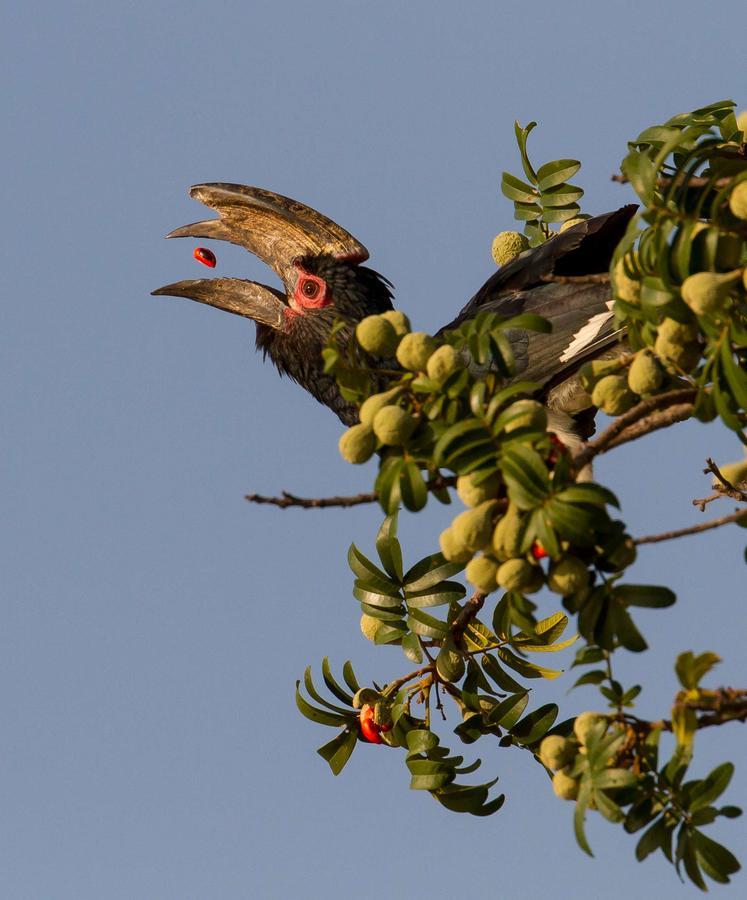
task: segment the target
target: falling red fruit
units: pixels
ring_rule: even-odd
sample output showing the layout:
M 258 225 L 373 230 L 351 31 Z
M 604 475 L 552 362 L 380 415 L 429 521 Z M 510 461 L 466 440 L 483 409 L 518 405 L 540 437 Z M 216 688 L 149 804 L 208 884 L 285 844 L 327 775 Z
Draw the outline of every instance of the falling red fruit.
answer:
M 214 253 L 207 248 L 197 247 L 193 253 L 195 259 L 204 265 L 212 268 L 216 266 L 216 258 Z
M 534 559 L 539 560 L 548 557 L 548 553 L 547 552 L 539 541 L 535 540 L 532 545 L 531 550 L 532 555 Z

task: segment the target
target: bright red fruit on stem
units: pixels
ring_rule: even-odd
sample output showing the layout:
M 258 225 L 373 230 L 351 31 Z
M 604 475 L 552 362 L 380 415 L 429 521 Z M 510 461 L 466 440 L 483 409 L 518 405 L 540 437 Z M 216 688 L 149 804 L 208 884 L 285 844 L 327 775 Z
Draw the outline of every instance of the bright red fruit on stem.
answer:
M 380 736 L 380 732 L 387 730 L 392 726 L 383 727 L 377 724 L 374 720 L 375 713 L 373 706 L 366 704 L 361 709 L 359 720 L 361 733 L 365 740 L 377 744 L 382 744 L 382 739 Z
M 216 258 L 214 253 L 206 248 L 198 247 L 193 251 L 193 255 L 196 260 L 204 265 L 212 268 L 216 266 Z
M 539 541 L 535 540 L 532 545 L 531 550 L 532 555 L 534 559 L 539 560 L 548 557 L 548 553 L 547 552 Z

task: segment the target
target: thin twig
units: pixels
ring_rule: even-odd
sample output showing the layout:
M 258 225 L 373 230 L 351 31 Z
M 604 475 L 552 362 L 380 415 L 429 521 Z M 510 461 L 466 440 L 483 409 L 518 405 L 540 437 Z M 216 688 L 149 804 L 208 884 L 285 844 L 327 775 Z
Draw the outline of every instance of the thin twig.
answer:
M 725 477 L 713 459 L 709 458 L 706 459 L 707 467 L 703 470 L 706 475 L 709 471 L 718 479 L 721 487 L 715 485 L 716 489 L 731 496 L 736 494 L 739 499 L 747 501 L 747 492 L 742 490 L 739 486 L 732 483 Z
M 650 535 L 634 539 L 636 545 L 660 542 L 707 531 L 730 523 L 737 522 L 743 519 L 747 522 L 747 509 L 743 509 L 729 515 L 703 523 L 676 530 L 669 531 L 658 534 Z
M 698 176 L 691 176 L 686 183 L 688 188 L 699 188 L 709 186 L 719 188 L 724 186 L 732 180 L 730 177 L 724 177 L 713 181 L 709 178 Z M 672 183 L 675 178 L 663 177 L 659 177 L 656 181 L 656 186 L 662 188 L 668 188 Z M 623 174 L 612 174 L 611 180 L 617 183 L 624 184 L 629 183 L 628 177 Z
M 625 413 L 621 415 L 593 441 L 589 441 L 575 457 L 574 462 L 577 469 L 581 469 L 599 454 L 650 432 L 670 425 L 689 417 L 692 412 L 692 401 L 696 394 L 696 388 L 687 387 L 665 392 L 642 401 Z
M 459 640 L 470 623 L 478 614 L 484 604 L 487 594 L 477 590 L 463 607 L 451 626 L 451 628 L 455 641 Z
M 582 284 L 586 283 L 595 284 L 605 284 L 610 282 L 610 276 L 608 272 L 603 273 L 575 276 L 547 275 L 541 277 L 540 280 L 544 282 L 549 282 L 565 284 Z
M 315 498 L 298 496 L 283 490 L 280 496 L 271 496 L 254 493 L 245 496 L 246 501 L 253 503 L 273 505 L 282 509 L 293 507 L 307 509 L 314 509 L 334 507 L 346 508 L 369 503 L 376 502 L 378 498 L 377 492 L 370 492 L 344 496 L 334 496 Z M 447 476 L 438 476 L 427 483 L 428 490 L 432 491 L 455 486 L 457 477 Z

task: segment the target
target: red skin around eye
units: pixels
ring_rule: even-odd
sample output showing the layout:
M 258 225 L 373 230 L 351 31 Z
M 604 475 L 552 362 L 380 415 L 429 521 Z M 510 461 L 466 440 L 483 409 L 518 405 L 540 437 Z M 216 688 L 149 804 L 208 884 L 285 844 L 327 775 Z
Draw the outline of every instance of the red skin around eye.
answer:
M 331 305 L 332 301 L 327 284 L 323 279 L 306 271 L 300 263 L 296 261 L 295 266 L 299 274 L 293 294 L 289 298 L 290 306 L 295 312 L 302 313 L 308 309 L 318 309 Z M 311 284 L 318 289 L 310 296 L 304 292 L 304 286 Z
M 194 258 L 199 262 L 208 267 L 214 268 L 216 265 L 216 258 L 214 253 L 207 248 L 197 247 L 193 252 Z

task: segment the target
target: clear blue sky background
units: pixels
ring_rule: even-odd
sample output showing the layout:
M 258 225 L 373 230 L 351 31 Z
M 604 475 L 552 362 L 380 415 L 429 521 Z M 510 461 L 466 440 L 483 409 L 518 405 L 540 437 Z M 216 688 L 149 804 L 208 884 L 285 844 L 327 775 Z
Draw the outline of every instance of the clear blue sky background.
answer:
M 374 649 L 362 639 L 343 556 L 351 537 L 370 547 L 380 516 L 375 508 L 319 513 L 250 507 L 241 497 L 250 490 L 318 494 L 366 489 L 374 470 L 348 467 L 337 457 L 338 421 L 254 356 L 252 325 L 193 303 L 148 296 L 161 283 L 205 274 L 191 259 L 191 242 L 163 242 L 166 231 L 203 215 L 185 188 L 198 181 L 227 180 L 266 186 L 320 208 L 362 239 L 418 328 L 435 329 L 491 274 L 490 239 L 511 224 L 511 208 L 498 192 L 501 169 L 518 169 L 513 120 L 541 122 L 530 143 L 535 158 L 580 157 L 587 212 L 601 212 L 631 200 L 631 192 L 610 182 L 629 137 L 671 115 L 730 95 L 746 106 L 744 3 L 585 3 L 273 2 L 23 2 L 6 7 L 2 32 L 3 136 L 2 471 L 0 687 L 0 896 L 13 900 L 236 900 L 240 898 L 460 896 L 599 898 L 694 896 L 660 859 L 634 864 L 632 839 L 602 822 L 590 824 L 596 860 L 581 856 L 571 834 L 571 806 L 554 801 L 540 771 L 517 751 L 477 745 L 488 772 L 499 773 L 508 799 L 502 812 L 486 820 L 450 815 L 424 794 L 411 792 L 400 753 L 362 746 L 337 780 L 313 751 L 332 734 L 298 716 L 291 689 L 307 664 L 354 657 L 362 679 L 406 672 L 398 649 Z M 640 552 L 635 579 L 673 584 L 680 596 L 676 608 L 638 614 L 652 652 L 620 659 L 621 677 L 650 685 L 639 703 L 643 714 L 664 715 L 675 689 L 671 663 L 680 649 L 717 650 L 725 657 L 716 681 L 743 683 L 744 533 L 734 528 Z M 709 491 L 701 466 L 710 452 L 723 461 L 739 456 L 738 443 L 721 429 L 692 424 L 603 459 L 597 475 L 619 493 L 634 534 L 648 533 L 702 519 L 689 500 Z M 743 752 L 742 734 L 735 726 L 702 736 L 697 772 Z M 412 554 L 429 552 L 448 511 L 438 508 L 402 524 Z M 266 278 L 269 272 L 239 248 L 218 245 L 219 274 Z M 590 688 L 561 698 L 567 716 L 596 704 Z M 741 824 L 712 830 L 735 849 L 745 840 Z M 744 768 L 729 794 L 737 802 L 745 786 Z

